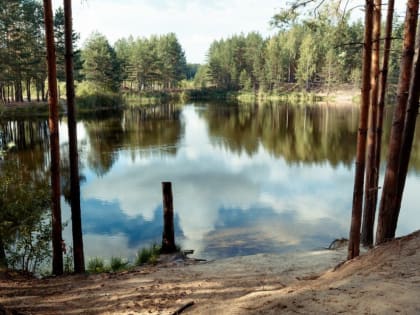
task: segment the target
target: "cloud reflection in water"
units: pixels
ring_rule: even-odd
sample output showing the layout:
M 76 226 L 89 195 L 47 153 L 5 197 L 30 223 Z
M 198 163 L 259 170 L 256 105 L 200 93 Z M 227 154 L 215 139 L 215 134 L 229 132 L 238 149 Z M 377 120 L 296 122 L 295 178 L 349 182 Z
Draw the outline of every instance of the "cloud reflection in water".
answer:
M 348 236 L 353 179 L 352 169 L 345 165 L 331 165 L 326 162 L 322 163 L 291 164 L 267 151 L 260 142 L 254 154 L 243 152 L 232 152 L 228 147 L 215 143 L 210 135 L 206 118 L 202 113 L 207 108 L 186 106 L 182 110 L 181 120 L 183 133 L 179 137 L 176 153 L 171 155 L 160 155 L 134 154 L 128 150 L 120 150 L 115 165 L 102 177 L 91 177 L 82 188 L 82 206 L 84 210 L 84 229 L 87 243 L 94 242 L 99 245 L 101 237 L 114 239 L 105 247 L 110 256 L 122 248 L 135 252 L 140 245 L 155 240 L 161 240 L 161 181 L 173 181 L 174 205 L 182 247 L 195 249 L 198 255 L 206 257 L 221 257 L 262 252 L 281 252 L 286 250 L 309 249 L 327 246 L 333 238 Z M 87 245 L 87 252 L 92 252 L 95 246 Z M 148 150 L 159 150 L 160 147 L 149 147 Z

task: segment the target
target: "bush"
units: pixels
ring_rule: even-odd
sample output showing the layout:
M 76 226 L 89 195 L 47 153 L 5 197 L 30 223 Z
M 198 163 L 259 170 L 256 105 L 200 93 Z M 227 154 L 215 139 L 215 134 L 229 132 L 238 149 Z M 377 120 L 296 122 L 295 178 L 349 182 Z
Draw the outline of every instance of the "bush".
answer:
M 136 258 L 135 265 L 139 266 L 147 263 L 152 264 L 156 264 L 159 257 L 161 249 L 161 246 L 156 244 L 152 244 L 149 248 L 143 248 L 139 250 Z
M 114 272 L 120 271 L 126 269 L 129 263 L 128 262 L 128 261 L 120 257 L 111 257 L 110 266 L 111 270 Z
M 100 273 L 109 271 L 109 267 L 108 269 L 106 266 L 103 258 L 99 257 L 93 257 L 95 258 L 91 258 L 88 262 L 87 268 L 88 272 L 93 273 Z
M 120 94 L 115 92 L 103 89 L 90 82 L 85 81 L 78 84 L 76 88 L 76 103 L 80 109 L 85 109 L 108 108 L 115 108 L 121 106 L 123 102 L 123 100 Z

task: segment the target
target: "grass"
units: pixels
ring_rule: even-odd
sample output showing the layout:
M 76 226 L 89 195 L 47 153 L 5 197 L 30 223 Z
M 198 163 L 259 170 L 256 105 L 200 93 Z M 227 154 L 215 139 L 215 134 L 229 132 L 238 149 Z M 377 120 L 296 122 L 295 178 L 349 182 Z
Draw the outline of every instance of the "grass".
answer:
M 137 256 L 135 261 L 135 265 L 138 266 L 146 264 L 156 264 L 160 254 L 161 250 L 161 246 L 156 244 L 151 245 L 151 246 L 143 248 L 138 251 Z
M 109 265 L 106 262 L 102 257 L 94 257 L 89 259 L 86 270 L 90 273 L 118 272 L 120 271 L 127 270 L 135 266 L 140 266 L 148 264 L 156 264 L 160 255 L 161 251 L 161 246 L 155 243 L 149 246 L 139 249 L 133 265 L 126 258 L 118 257 L 111 257 Z M 178 251 L 181 250 L 180 246 L 176 245 Z
M 126 270 L 128 266 L 129 268 L 129 263 L 126 259 L 119 257 L 111 257 L 110 263 L 110 267 L 111 271 L 116 272 L 124 270 Z
M 109 271 L 109 267 L 107 267 L 103 258 L 99 257 L 94 257 L 89 260 L 87 266 L 87 271 L 90 273 L 100 273 L 107 272 Z
M 88 110 L 100 108 L 114 108 L 119 107 L 123 105 L 123 99 L 120 93 L 107 90 L 105 90 L 90 82 L 84 81 L 76 85 L 76 104 L 80 110 Z
M 6 104 L 0 103 L 0 116 L 10 118 L 31 116 L 32 117 L 48 117 L 49 111 L 48 104 L 45 102 L 24 102 L 20 103 L 14 103 Z

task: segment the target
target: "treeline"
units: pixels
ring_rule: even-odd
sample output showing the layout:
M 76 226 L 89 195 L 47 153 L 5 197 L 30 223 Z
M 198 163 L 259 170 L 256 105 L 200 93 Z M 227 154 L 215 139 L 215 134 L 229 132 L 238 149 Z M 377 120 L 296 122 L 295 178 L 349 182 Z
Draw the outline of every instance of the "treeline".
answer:
M 180 81 L 184 79 L 194 71 L 194 66 L 188 70 L 184 51 L 174 33 L 158 36 L 152 36 L 149 38 L 135 38 L 131 37 L 120 39 L 115 43 L 115 49 L 118 57 L 122 62 L 122 71 L 124 83 L 124 87 L 141 91 L 145 90 L 168 89 L 177 87 Z
M 337 84 L 348 83 L 359 84 L 361 76 L 361 55 L 364 27 L 362 22 L 350 22 L 349 17 L 338 12 L 327 8 L 315 18 L 308 18 L 304 20 L 295 20 L 286 26 L 281 28 L 277 34 L 267 39 L 256 33 L 242 34 L 215 41 L 211 45 L 208 51 L 208 62 L 198 70 L 195 80 L 197 86 L 214 86 L 234 90 L 280 92 L 284 89 L 286 83 L 297 83 L 300 89 L 328 88 Z M 390 69 L 390 75 L 394 82 L 398 79 L 399 52 L 401 52 L 401 40 L 394 40 L 393 44 Z M 399 22 L 394 25 L 394 38 L 402 38 L 403 24 Z
M 74 49 L 74 57 L 75 77 L 76 81 L 86 81 L 90 84 L 80 86 L 82 90 L 91 92 L 106 91 L 118 92 L 122 88 L 142 91 L 166 89 L 170 89 L 178 86 L 181 80 L 194 77 L 198 65 L 187 66 L 184 52 L 175 34 L 171 33 L 166 35 L 135 39 L 131 37 L 119 40 L 112 46 L 104 35 L 94 32 L 87 40 L 81 50 Z M 41 2 L 34 0 L 12 0 L 8 1 L 0 1 L 0 103 L 31 101 L 46 101 L 48 89 L 46 85 L 47 74 L 43 8 Z M 64 13 L 61 7 L 56 10 L 54 17 L 54 27 L 57 62 L 57 78 L 60 82 L 65 80 L 64 59 Z M 77 46 L 78 34 L 73 33 L 73 47 Z
M 6 1 L 0 1 L 0 102 L 22 102 L 26 98 L 29 102 L 34 98 L 32 94 L 35 93 L 37 101 L 44 100 L 45 102 L 47 93 L 46 82 L 47 75 L 45 41 L 43 21 L 43 8 L 39 1 L 33 0 L 10 0 Z M 57 63 L 58 78 L 64 80 L 64 11 L 60 8 L 56 11 L 54 24 L 56 37 Z M 75 64 L 76 68 L 80 68 L 80 54 L 77 50 L 75 53 Z M 73 39 L 75 43 L 78 37 L 75 33 Z
M 111 46 L 107 39 L 104 35 L 94 32 L 86 42 L 82 50 L 83 67 L 82 72 L 86 81 L 89 81 L 103 88 L 118 92 L 121 86 L 125 89 L 141 91 L 173 88 L 177 86 L 180 81 L 186 78 L 187 72 L 187 66 L 184 52 L 174 33 L 146 38 L 136 38 L 130 37 L 117 40 L 114 46 Z
M 39 98 L 41 93 L 45 96 L 44 87 L 44 83 L 46 78 L 45 51 L 45 43 L 43 31 L 43 15 L 42 6 L 36 1 L 26 1 L 10 0 L 10 1 L 0 1 L 0 97 L 4 102 L 13 100 L 18 101 L 23 101 L 23 86 L 25 86 L 27 91 L 27 98 L 31 98 L 30 91 L 27 87 L 33 82 L 37 88 L 37 98 Z

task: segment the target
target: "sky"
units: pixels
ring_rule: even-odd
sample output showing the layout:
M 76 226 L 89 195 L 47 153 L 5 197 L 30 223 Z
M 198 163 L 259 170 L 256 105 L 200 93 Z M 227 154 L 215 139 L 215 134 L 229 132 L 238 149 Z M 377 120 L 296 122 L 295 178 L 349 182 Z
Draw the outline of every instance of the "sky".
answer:
M 81 35 L 80 45 L 82 45 L 92 32 L 97 31 L 105 35 L 112 45 L 118 39 L 132 35 L 136 37 L 148 37 L 154 34 L 166 34 L 173 31 L 184 48 L 188 63 L 204 63 L 206 59 L 206 53 L 212 41 L 243 32 L 258 31 L 262 36 L 267 37 L 277 32 L 269 24 L 271 17 L 278 12 L 280 8 L 286 4 L 286 0 L 117 0 L 73 0 L 73 7 L 74 29 Z M 397 12 L 403 12 L 404 1 L 397 1 Z M 53 0 L 54 8 L 61 6 L 62 0 Z

